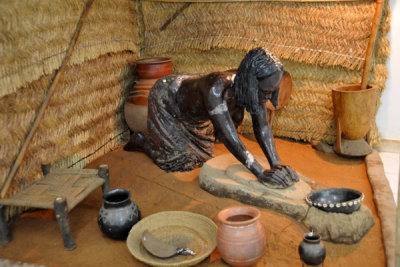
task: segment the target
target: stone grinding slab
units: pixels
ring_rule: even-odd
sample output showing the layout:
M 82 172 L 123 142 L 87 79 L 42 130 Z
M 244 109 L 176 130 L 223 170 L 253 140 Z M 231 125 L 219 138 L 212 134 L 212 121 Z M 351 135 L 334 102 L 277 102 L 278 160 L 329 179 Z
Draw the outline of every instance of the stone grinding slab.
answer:
M 232 198 L 245 204 L 252 205 L 273 210 L 289 216 L 298 221 L 303 223 L 309 229 L 319 233 L 323 239 L 337 243 L 345 243 L 349 244 L 356 243 L 363 237 L 374 224 L 372 213 L 366 206 L 362 205 L 360 209 L 350 214 L 346 214 L 330 212 L 325 212 L 314 207 L 310 207 L 305 201 L 306 196 L 314 190 L 323 189 L 323 186 L 315 182 L 298 172 L 297 173 L 300 181 L 285 189 L 273 189 L 261 184 L 253 174 L 231 154 L 225 154 L 211 159 L 204 164 L 200 171 L 199 178 L 200 187 L 204 190 L 218 197 Z M 266 159 L 260 157 L 256 157 L 257 161 L 265 168 L 270 168 Z
M 304 219 L 309 208 L 304 199 L 312 190 L 311 186 L 306 182 L 302 174 L 298 173 L 300 181 L 285 189 L 272 189 L 260 183 L 254 175 L 231 154 L 226 154 L 214 158 L 206 162 L 201 169 L 199 176 L 200 187 L 212 194 L 221 197 L 232 198 L 246 204 L 272 209 L 276 211 L 287 215 L 299 221 Z M 265 168 L 270 168 L 267 160 L 256 156 L 257 161 Z

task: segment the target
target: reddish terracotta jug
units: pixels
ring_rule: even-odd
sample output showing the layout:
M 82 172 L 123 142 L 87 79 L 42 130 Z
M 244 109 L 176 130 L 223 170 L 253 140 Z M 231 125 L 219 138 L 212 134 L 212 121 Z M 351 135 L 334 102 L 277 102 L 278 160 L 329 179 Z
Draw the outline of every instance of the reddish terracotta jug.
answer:
M 218 217 L 220 224 L 218 228 L 217 239 L 217 246 L 220 254 L 224 261 L 233 266 L 249 266 L 255 264 L 263 255 L 266 244 L 266 237 L 264 229 L 259 220 L 260 216 L 259 210 L 253 207 L 241 206 L 231 207 L 219 212 Z
M 172 73 L 172 60 L 168 57 L 155 57 L 153 58 L 146 58 L 136 61 L 138 74 L 140 79 L 136 83 L 127 97 L 124 108 L 125 119 L 130 129 L 135 132 L 147 132 L 147 113 L 148 97 L 150 90 L 158 79 Z

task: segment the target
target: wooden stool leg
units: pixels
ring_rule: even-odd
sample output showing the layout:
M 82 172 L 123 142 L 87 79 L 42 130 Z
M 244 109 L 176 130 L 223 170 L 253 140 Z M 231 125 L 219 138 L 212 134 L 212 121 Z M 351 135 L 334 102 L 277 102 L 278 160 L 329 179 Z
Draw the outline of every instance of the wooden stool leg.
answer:
M 56 218 L 59 224 L 64 244 L 66 250 L 72 250 L 76 248 L 76 245 L 72 237 L 70 230 L 68 219 L 68 209 L 66 201 L 66 199 L 61 197 L 58 197 L 54 202 L 54 207 Z
M 6 207 L 2 205 L 0 205 L 0 244 L 5 244 L 9 243 L 11 239 L 8 228 L 8 225 L 5 214 L 5 209 Z
M 100 165 L 98 169 L 98 176 L 104 179 L 105 181 L 105 182 L 102 186 L 102 188 L 103 194 L 108 192 L 110 190 L 109 183 L 109 172 L 108 165 L 102 164 L 104 165 Z
M 48 175 L 46 174 L 50 173 L 51 167 L 51 165 L 47 163 L 46 164 L 42 164 L 41 167 L 43 175 Z

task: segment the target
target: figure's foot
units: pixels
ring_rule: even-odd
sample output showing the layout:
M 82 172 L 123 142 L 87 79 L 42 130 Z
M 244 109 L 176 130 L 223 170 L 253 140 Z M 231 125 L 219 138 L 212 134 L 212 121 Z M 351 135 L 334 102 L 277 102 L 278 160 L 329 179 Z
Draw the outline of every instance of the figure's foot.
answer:
M 214 143 L 219 144 L 223 143 L 220 137 L 220 136 L 219 132 L 215 130 L 214 134 L 215 138 L 215 139 Z
M 133 133 L 130 137 L 130 139 L 128 143 L 124 146 L 124 150 L 129 151 L 139 151 L 144 152 L 145 136 L 140 132 L 136 132 L 138 133 Z

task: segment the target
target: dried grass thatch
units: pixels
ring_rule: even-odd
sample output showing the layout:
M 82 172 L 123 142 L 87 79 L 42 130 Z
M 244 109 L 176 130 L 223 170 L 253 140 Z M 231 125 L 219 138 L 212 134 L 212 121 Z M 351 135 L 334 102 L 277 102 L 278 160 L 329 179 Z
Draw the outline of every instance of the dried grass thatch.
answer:
M 40 176 L 40 163 L 49 162 L 57 166 L 83 167 L 91 160 L 102 155 L 120 143 L 120 139 L 128 133 L 123 116 L 122 108 L 127 91 L 132 85 L 134 77 L 129 66 L 139 57 L 139 36 L 136 12 L 136 3 L 128 0 L 95 0 L 90 6 L 67 66 L 62 73 L 42 119 L 24 156 L 21 164 L 12 182 L 8 195 L 30 184 Z M 1 41 L 0 70 L 0 122 L 2 126 L 0 134 L 0 182 L 3 183 L 31 127 L 34 119 L 54 76 L 55 71 L 59 68 L 71 43 L 71 39 L 80 22 L 81 15 L 90 1 L 77 0 L 52 1 L 51 5 L 44 1 L 1 1 L 0 6 L 0 16 L 4 26 L 0 30 Z
M 138 54 L 140 49 L 139 29 L 137 22 L 136 5 L 135 1 L 121 0 L 95 0 L 85 21 L 73 54 L 71 60 L 71 64 L 79 64 L 89 59 L 94 59 L 101 55 L 109 53 L 114 53 L 124 51 L 132 51 Z
M 132 85 L 132 74 L 127 66 L 137 58 L 133 53 L 118 53 L 109 56 L 105 56 L 66 68 L 60 80 L 59 85 L 51 99 L 49 105 L 29 146 L 23 162 L 16 175 L 9 192 L 11 194 L 19 189 L 18 183 L 22 180 L 28 185 L 40 176 L 40 164 L 46 162 L 54 163 L 58 159 L 55 165 L 66 167 L 70 166 L 83 167 L 91 160 L 103 154 L 119 144 L 115 137 L 128 132 L 123 117 L 123 102 L 127 93 L 127 89 Z M 0 170 L 1 180 L 4 178 L 14 158 L 9 155 L 16 155 L 34 116 L 34 110 L 40 103 L 47 86 L 50 81 L 49 76 L 45 76 L 34 82 L 3 98 L 0 104 L 2 130 L 0 136 L 0 142 L 5 145 L 0 148 Z
M 276 114 L 273 129 L 276 135 L 303 140 L 321 139 L 331 143 L 335 140 L 331 95 L 331 88 L 346 83 L 359 83 L 375 5 L 374 1 L 334 2 L 265 2 L 248 1 L 225 3 L 168 2 L 117 0 L 94 0 L 83 23 L 68 64 L 62 73 L 58 84 L 18 171 L 12 182 L 8 195 L 20 190 L 40 177 L 40 163 L 51 162 L 55 166 L 83 167 L 91 160 L 111 150 L 128 131 L 123 118 L 122 108 L 125 96 L 133 82 L 132 63 L 141 56 L 173 56 L 175 73 L 221 71 L 237 67 L 247 50 L 257 46 L 265 46 L 281 58 L 286 68 L 292 75 L 294 82 L 293 94 L 289 104 Z M 0 1 L 0 20 L 3 26 L 0 30 L 0 145 L 0 183 L 4 180 L 28 132 L 55 73 L 65 57 L 88 0 L 56 0 L 51 2 L 38 0 Z M 389 30 L 389 9 L 386 5 L 373 60 L 370 81 L 383 90 L 387 74 L 385 63 L 389 53 L 389 43 L 386 35 Z M 379 143 L 379 134 L 374 124 L 370 134 L 371 143 Z M 248 118 L 241 128 L 241 132 L 252 132 L 251 123 Z
M 274 124 L 274 134 L 299 140 L 320 139 L 332 144 L 335 140 L 335 129 L 331 99 L 331 89 L 341 84 L 360 83 L 362 69 L 376 3 L 368 1 L 318 3 L 292 2 L 245 2 L 223 3 L 171 3 L 151 1 L 144 1 L 141 6 L 146 37 L 144 41 L 143 56 L 161 55 L 174 57 L 175 72 L 202 72 L 219 71 L 237 67 L 246 51 L 257 46 L 264 46 L 280 57 L 288 71 L 293 75 L 294 87 L 292 98 L 286 108 L 276 114 Z M 389 29 L 388 6 L 386 6 L 377 42 L 370 81 L 383 89 L 387 74 L 385 63 L 389 53 L 389 44 L 386 34 Z M 379 134 L 374 122 L 369 138 L 372 144 L 379 143 Z M 241 131 L 252 132 L 250 120 L 246 119 Z
M 2 52 L 0 62 L 0 97 L 15 92 L 19 88 L 39 78 L 44 75 L 48 75 L 60 66 L 82 12 L 85 5 L 84 1 L 69 0 L 65 1 L 57 1 L 50 5 L 46 2 L 38 0 L 28 1 L 13 1 L 1 1 L 0 6 L 0 17 L 2 21 L 1 33 L 2 41 L 0 44 Z
M 51 74 L 54 70 L 59 68 L 64 57 L 78 22 L 87 1 L 83 0 L 55 0 L 50 4 L 46 1 L 37 0 L 21 1 L 9 1 L 0 1 L 0 19 L 3 25 L 0 29 L 0 51 L 0 97 L 15 92 L 18 88 L 23 87 L 42 76 Z M 91 7 L 69 64 L 79 64 L 85 60 L 97 58 L 98 56 L 113 52 L 128 51 L 138 52 L 138 29 L 136 21 L 136 11 L 134 2 L 126 0 L 96 0 Z

